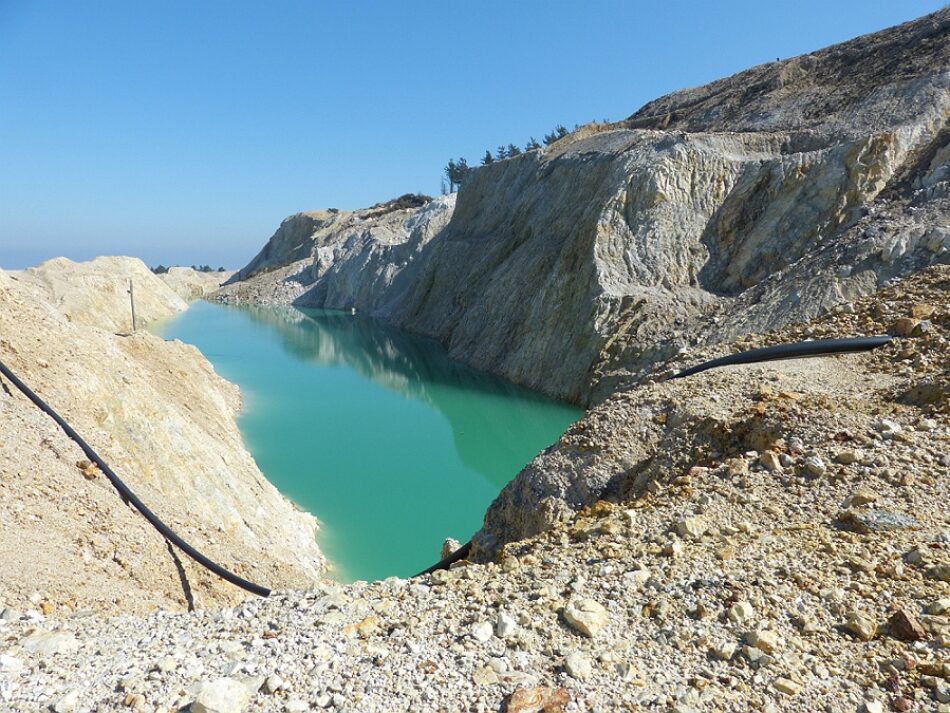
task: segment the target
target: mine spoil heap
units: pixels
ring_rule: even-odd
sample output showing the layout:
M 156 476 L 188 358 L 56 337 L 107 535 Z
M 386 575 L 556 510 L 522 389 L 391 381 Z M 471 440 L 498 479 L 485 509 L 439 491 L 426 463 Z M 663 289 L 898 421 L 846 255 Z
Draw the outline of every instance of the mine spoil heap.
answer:
M 950 8 L 904 25 L 658 99 L 620 123 L 582 127 L 549 147 L 478 169 L 455 196 L 381 204 L 362 211 L 319 211 L 288 217 L 258 256 L 212 297 L 223 301 L 353 308 L 444 341 L 453 357 L 589 407 L 588 413 L 511 481 L 488 510 L 468 560 L 421 577 L 342 586 L 324 579 L 306 589 L 292 581 L 320 569 L 316 553 L 305 571 L 290 571 L 294 544 L 271 576 L 291 579 L 273 597 L 186 612 L 115 609 L 113 618 L 82 616 L 56 592 L 0 594 L 0 707 L 18 710 L 244 711 L 372 710 L 571 711 L 950 711 L 950 160 Z M 215 400 L 204 407 L 217 432 L 231 439 L 236 395 L 187 347 L 115 337 L 111 328 L 96 331 L 95 351 L 123 364 L 145 363 L 156 390 L 167 389 L 167 360 L 183 359 Z M 727 367 L 669 381 L 681 368 L 740 350 L 802 340 L 890 333 L 891 343 L 862 354 Z M 93 315 L 79 290 L 63 293 L 39 278 L 0 274 L 0 298 L 51 334 L 78 329 L 65 314 Z M 86 424 L 129 466 L 136 451 L 123 442 L 145 426 L 122 428 L 93 412 Z M 229 525 L 242 548 L 281 536 L 235 506 Z M 20 495 L 0 498 L 4 532 L 37 531 Z M 42 387 L 71 384 L 50 338 L 48 364 L 31 366 L 30 377 Z M 279 512 L 288 512 L 234 445 L 247 483 L 232 493 L 236 503 L 255 487 Z M 186 407 L 150 422 L 180 424 L 196 442 L 216 444 Z M 43 457 L 64 487 L 84 474 L 65 469 L 55 437 Z M 26 370 L 28 333 L 4 322 L 4 349 L 15 333 L 18 365 Z M 3 422 L 30 419 L 12 394 L 0 395 Z M 69 511 L 59 515 L 85 529 L 97 518 Z M 220 595 L 206 582 L 200 592 L 214 606 Z M 245 559 L 245 572 L 264 575 L 262 563 Z M 39 443 L 50 427 L 28 420 Z M 306 517 L 286 532 L 307 533 Z M 28 307 L 27 287 L 43 306 Z

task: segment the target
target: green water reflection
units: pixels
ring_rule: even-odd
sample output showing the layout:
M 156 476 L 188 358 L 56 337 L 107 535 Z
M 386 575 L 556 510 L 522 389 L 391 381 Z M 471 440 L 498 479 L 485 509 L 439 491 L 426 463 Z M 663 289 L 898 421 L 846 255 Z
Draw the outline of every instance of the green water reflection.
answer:
M 198 302 L 185 313 L 155 328 L 161 335 L 194 344 L 211 360 L 219 374 L 240 385 L 246 406 L 238 421 L 245 441 L 262 471 L 283 493 L 322 522 L 318 542 L 335 566 L 334 576 L 344 581 L 410 575 L 436 560 L 442 539 L 450 535 L 464 541 L 479 527 L 485 509 L 498 492 L 536 453 L 551 443 L 581 414 L 579 410 L 450 361 L 439 343 L 391 329 L 371 319 L 337 312 L 279 307 L 231 307 Z

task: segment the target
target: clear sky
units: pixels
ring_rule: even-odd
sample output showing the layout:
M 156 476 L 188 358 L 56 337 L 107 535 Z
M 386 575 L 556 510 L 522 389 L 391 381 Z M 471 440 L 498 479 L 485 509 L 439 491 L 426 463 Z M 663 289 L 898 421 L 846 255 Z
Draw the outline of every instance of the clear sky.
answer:
M 256 253 L 286 214 L 324 207 L 358 208 L 408 192 L 438 193 L 442 168 L 451 156 L 477 163 L 486 148 L 541 136 L 554 126 L 625 118 L 650 99 L 679 88 L 700 84 L 763 62 L 785 58 L 893 25 L 941 8 L 944 0 L 778 0 L 682 2 L 515 0 L 365 2 L 197 0 L 0 0 L 0 266 L 14 269 L 58 255 L 84 260 L 97 254 L 133 254 L 150 263 L 240 266 Z

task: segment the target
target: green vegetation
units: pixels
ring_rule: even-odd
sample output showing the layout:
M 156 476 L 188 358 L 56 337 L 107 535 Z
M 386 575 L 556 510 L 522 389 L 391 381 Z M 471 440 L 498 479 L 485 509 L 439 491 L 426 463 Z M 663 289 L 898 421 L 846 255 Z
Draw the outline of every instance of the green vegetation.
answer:
M 441 191 L 443 195 L 457 190 L 461 185 L 471 170 L 465 158 L 450 159 L 444 169 Z M 523 153 L 541 149 L 542 145 L 534 136 L 530 137 L 523 150 L 513 143 L 499 145 L 494 154 L 488 148 L 481 160 L 481 165 L 485 166 L 499 161 L 519 156 Z M 552 131 L 543 135 L 543 146 L 549 146 L 570 133 L 563 125 L 557 124 Z

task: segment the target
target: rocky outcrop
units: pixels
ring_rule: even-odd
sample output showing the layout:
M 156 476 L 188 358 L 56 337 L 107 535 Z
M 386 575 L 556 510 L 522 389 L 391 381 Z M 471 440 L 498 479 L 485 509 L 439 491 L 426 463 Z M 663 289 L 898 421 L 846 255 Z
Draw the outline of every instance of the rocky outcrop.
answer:
M 610 392 L 597 387 L 599 375 L 621 363 L 635 376 L 685 347 L 728 340 L 741 332 L 765 330 L 814 316 L 832 304 L 871 291 L 888 279 L 950 258 L 946 161 L 950 107 L 950 9 L 917 21 L 788 61 L 768 64 L 710 85 L 661 98 L 620 124 L 585 127 L 550 147 L 476 169 L 461 188 L 450 222 L 436 234 L 452 205 L 444 200 L 399 216 L 394 245 L 393 215 L 378 219 L 351 214 L 302 226 L 303 216 L 290 219 L 221 299 L 261 299 L 368 311 L 401 327 L 441 339 L 454 357 L 558 397 L 583 402 Z M 428 227 L 412 241 L 408 238 L 421 222 Z
M 206 555 L 246 577 L 274 587 L 305 586 L 320 576 L 325 563 L 314 541 L 316 522 L 310 515 L 298 511 L 267 482 L 244 447 L 234 419 L 241 402 L 237 388 L 220 378 L 199 351 L 178 341 L 168 342 L 141 330 L 129 336 L 127 283 L 133 276 L 140 319 L 152 320 L 185 308 L 185 303 L 137 259 L 102 258 L 79 265 L 61 259 L 15 275 L 0 271 L 0 358 L 78 430 L 155 513 Z M 62 612 L 92 608 L 114 613 L 193 604 L 200 607 L 237 601 L 246 594 L 172 552 L 141 516 L 124 504 L 108 482 L 57 426 L 7 383 L 0 392 L 0 556 L 4 570 L 0 596 L 7 606 L 22 610 L 39 606 Z

